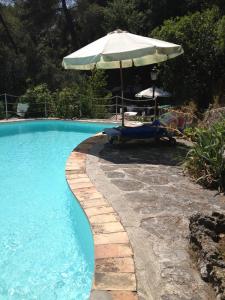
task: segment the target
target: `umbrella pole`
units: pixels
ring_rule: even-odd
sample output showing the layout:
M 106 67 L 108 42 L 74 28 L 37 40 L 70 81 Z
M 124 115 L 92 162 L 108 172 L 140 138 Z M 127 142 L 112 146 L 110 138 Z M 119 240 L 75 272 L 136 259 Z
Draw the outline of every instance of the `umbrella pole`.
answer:
M 122 106 L 122 126 L 124 126 L 124 106 L 123 91 L 123 80 L 122 67 L 122 63 L 120 60 L 120 73 L 121 87 L 121 92 Z

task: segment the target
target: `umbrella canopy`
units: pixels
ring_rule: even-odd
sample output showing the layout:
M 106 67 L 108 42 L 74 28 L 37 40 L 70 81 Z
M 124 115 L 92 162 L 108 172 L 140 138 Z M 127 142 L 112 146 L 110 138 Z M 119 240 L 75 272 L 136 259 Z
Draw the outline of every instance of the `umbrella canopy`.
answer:
M 175 57 L 183 53 L 182 46 L 159 40 L 141 36 L 132 34 L 131 33 L 119 30 L 116 30 L 93 42 L 73 53 L 63 58 L 63 67 L 67 69 L 90 70 L 95 68 L 104 69 L 128 68 L 134 66 L 141 66 L 158 63 Z
M 95 41 L 71 54 L 65 57 L 62 64 L 65 69 L 90 70 L 95 68 L 100 69 L 120 69 L 121 87 L 122 109 L 122 127 L 124 124 L 124 116 L 123 93 L 123 82 L 122 69 L 134 66 L 141 66 L 158 63 L 175 57 L 182 54 L 183 52 L 182 46 L 158 40 L 132 34 L 118 29 Z
M 153 98 L 153 87 L 151 87 L 149 88 L 144 90 L 136 94 L 135 97 L 140 98 L 144 97 L 147 98 Z M 168 92 L 156 87 L 154 91 L 154 96 L 157 97 L 171 97 L 171 93 Z

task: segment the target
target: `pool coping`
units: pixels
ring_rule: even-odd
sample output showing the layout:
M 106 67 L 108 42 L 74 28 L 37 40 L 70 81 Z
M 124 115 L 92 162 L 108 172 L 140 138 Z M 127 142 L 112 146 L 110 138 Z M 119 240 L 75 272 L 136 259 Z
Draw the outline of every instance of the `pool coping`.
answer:
M 19 122 L 42 121 L 62 121 L 73 122 L 88 123 L 111 124 L 120 125 L 121 123 L 122 122 L 118 120 L 102 119 L 71 119 L 55 118 L 51 117 L 53 118 L 16 118 L 4 119 L 0 119 L 0 124 L 3 123 L 14 123 Z
M 69 186 L 72 192 L 76 198 L 87 217 L 93 234 L 95 254 L 95 269 L 90 299 L 95 300 L 137 300 L 137 286 L 133 251 L 126 231 L 123 226 L 117 213 L 91 181 L 86 171 L 86 165 L 87 155 L 93 146 L 101 141 L 105 137 L 101 134 L 97 134 L 80 143 L 71 153 L 67 160 L 65 169 L 66 179 Z
M 68 185 L 84 212 L 90 225 L 93 234 L 95 251 L 95 270 L 90 298 L 90 300 L 137 300 L 137 286 L 133 251 L 126 231 L 121 223 L 118 215 L 101 193 L 99 193 L 87 174 L 86 169 L 86 157 L 92 147 L 105 137 L 101 134 L 97 134 L 80 143 L 71 153 L 67 160 L 65 170 L 66 178 Z M 6 124 L 10 123 L 35 121 L 54 120 L 95 123 L 107 123 L 118 124 L 119 122 L 104 120 L 78 120 L 51 118 L 15 119 L 6 119 L 0 120 L 0 124 Z

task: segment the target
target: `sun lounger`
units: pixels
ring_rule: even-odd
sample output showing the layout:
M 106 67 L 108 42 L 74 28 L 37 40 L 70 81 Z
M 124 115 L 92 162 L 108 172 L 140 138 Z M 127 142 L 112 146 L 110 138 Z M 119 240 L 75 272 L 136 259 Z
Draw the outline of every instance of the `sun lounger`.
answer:
M 162 126 L 161 125 L 160 121 L 157 120 L 150 124 L 144 124 L 140 126 L 136 127 L 128 127 L 108 128 L 104 129 L 104 133 L 108 136 L 109 142 L 112 143 L 115 141 L 123 141 L 133 139 L 157 139 L 157 140 L 163 137 L 168 137 L 171 142 L 175 143 L 175 139 L 172 137 L 172 133 Z
M 127 127 L 109 128 L 104 130 L 104 132 L 108 137 L 110 143 L 113 143 L 115 141 L 125 141 L 131 139 L 148 139 L 152 138 L 158 140 L 165 137 L 169 139 L 170 143 L 175 144 L 176 142 L 174 136 L 176 131 L 182 132 L 185 127 L 185 119 L 181 114 L 174 112 L 169 112 L 160 116 L 159 120 L 155 120 L 155 121 L 149 124 L 144 124 L 140 126 L 136 127 Z

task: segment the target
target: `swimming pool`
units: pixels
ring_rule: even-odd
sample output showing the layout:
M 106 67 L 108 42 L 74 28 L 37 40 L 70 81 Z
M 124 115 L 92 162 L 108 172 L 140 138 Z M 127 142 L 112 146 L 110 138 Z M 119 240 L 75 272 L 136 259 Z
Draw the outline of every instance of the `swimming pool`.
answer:
M 106 127 L 112 127 L 113 124 L 87 123 L 64 121 L 30 121 L 26 122 L 4 123 L 0 125 L 0 300 L 9 300 L 36 299 L 41 300 L 62 299 L 87 300 L 90 294 L 94 269 L 94 255 L 92 234 L 87 220 L 82 210 L 72 194 L 66 182 L 65 175 L 65 163 L 70 153 L 77 144 Z

